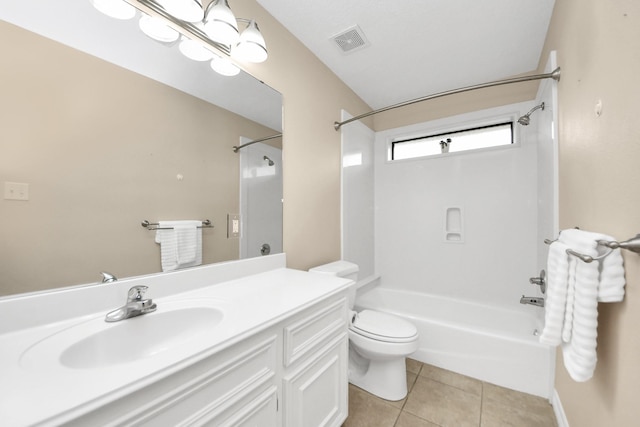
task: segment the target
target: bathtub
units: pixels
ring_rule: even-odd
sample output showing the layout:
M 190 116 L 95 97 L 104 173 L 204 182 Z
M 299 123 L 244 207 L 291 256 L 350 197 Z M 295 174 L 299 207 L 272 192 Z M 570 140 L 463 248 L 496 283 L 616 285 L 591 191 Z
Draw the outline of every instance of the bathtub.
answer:
M 551 347 L 539 343 L 534 331 L 539 330 L 533 306 L 530 314 L 522 311 L 510 310 L 426 294 L 378 287 L 359 290 L 356 300 L 356 310 L 371 309 L 394 314 L 411 321 L 415 324 L 420 335 L 418 351 L 409 357 L 417 360 L 494 384 L 549 399 L 552 397 L 555 362 L 555 351 Z

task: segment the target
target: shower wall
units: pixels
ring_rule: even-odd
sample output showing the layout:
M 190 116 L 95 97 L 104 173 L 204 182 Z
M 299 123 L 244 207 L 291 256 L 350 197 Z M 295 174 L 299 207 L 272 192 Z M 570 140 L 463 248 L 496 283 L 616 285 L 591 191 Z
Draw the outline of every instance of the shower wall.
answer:
M 374 180 L 373 161 L 375 133 L 366 126 L 359 122 L 354 122 L 342 129 L 342 259 L 355 263 L 360 267 L 359 277 L 363 279 L 373 275 L 375 271 L 374 264 Z M 341 120 L 353 117 L 343 110 Z
M 515 126 L 518 144 L 510 147 L 393 162 L 387 162 L 388 143 L 392 138 L 439 132 L 455 126 L 497 116 L 519 117 L 534 106 L 534 102 L 525 102 L 376 133 L 374 146 L 375 218 L 375 267 L 382 278 L 381 287 L 426 293 L 530 312 L 538 308 L 518 304 L 522 295 L 535 294 L 536 288 L 527 280 L 539 271 L 537 247 L 537 219 L 538 215 L 537 176 L 536 112 L 531 116 L 531 126 Z M 445 219 L 448 208 L 459 208 L 463 233 L 461 241 L 446 240 Z

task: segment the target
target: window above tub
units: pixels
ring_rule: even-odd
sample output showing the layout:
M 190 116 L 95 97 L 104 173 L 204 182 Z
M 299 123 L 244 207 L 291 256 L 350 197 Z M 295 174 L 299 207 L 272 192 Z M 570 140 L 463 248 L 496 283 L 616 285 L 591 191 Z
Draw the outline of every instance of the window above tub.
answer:
M 443 132 L 422 135 L 401 139 L 395 139 L 391 141 L 390 160 L 398 160 L 425 157 L 431 156 L 503 146 L 508 146 L 514 144 L 514 130 L 513 121 L 503 121 L 498 123 L 480 126 L 475 126 Z

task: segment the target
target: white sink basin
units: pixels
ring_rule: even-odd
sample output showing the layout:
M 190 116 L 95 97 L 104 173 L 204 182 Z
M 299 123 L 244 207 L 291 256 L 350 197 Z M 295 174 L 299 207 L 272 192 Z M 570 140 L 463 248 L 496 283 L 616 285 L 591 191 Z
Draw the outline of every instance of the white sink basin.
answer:
M 200 344 L 206 344 L 206 336 L 211 333 L 223 319 L 224 315 L 222 310 L 214 306 L 202 305 L 202 301 L 182 301 L 167 303 L 158 303 L 158 311 L 112 323 L 105 322 L 103 316 L 76 325 L 52 335 L 37 343 L 22 354 L 21 364 L 24 368 L 47 365 L 51 362 L 73 369 L 89 369 L 104 368 L 174 353 L 181 353 L 185 347 L 200 347 Z
M 181 346 L 186 342 L 205 334 L 218 324 L 223 318 L 222 312 L 214 308 L 204 307 L 195 307 L 164 312 L 160 311 L 120 321 L 109 328 L 83 339 L 64 350 L 60 357 L 60 362 L 65 366 L 78 369 L 87 369 L 129 362 L 143 358 L 147 358 L 168 350 L 175 346 Z

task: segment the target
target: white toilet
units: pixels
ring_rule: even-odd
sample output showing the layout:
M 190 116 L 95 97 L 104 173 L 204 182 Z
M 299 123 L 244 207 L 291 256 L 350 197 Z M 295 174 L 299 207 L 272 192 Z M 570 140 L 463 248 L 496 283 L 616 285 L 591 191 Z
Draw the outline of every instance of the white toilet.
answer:
M 371 393 L 384 399 L 394 401 L 403 399 L 407 394 L 405 357 L 416 351 L 418 347 L 418 334 L 415 325 L 405 320 L 393 315 L 371 310 L 364 310 L 358 313 L 352 310 L 349 315 L 349 382 Z M 355 283 L 359 270 L 357 265 L 346 261 L 338 261 L 309 269 L 314 273 L 327 274 L 354 280 L 353 284 L 349 292 L 349 309 L 353 309 L 355 302 L 356 287 Z

